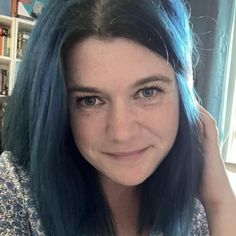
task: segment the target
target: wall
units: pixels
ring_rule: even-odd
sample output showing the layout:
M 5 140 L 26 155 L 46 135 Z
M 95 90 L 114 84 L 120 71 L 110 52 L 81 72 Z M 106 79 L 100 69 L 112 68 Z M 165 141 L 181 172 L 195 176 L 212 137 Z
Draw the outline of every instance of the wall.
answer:
M 0 0 L 0 14 L 3 15 L 11 16 L 11 0 Z

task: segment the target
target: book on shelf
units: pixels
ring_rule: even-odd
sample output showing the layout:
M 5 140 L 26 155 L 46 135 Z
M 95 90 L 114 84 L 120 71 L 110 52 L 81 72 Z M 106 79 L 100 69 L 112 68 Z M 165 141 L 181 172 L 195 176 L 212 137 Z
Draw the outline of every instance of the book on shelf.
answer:
M 4 56 L 9 57 L 10 55 L 10 30 L 8 28 L 1 26 L 0 27 L 0 56 Z
M 0 95 L 4 95 L 7 96 L 8 94 L 8 79 L 9 71 L 8 66 L 4 65 L 0 65 Z
M 20 32 L 18 33 L 17 42 L 17 58 L 21 59 L 22 58 L 24 49 L 28 40 L 30 36 L 30 33 L 28 32 Z

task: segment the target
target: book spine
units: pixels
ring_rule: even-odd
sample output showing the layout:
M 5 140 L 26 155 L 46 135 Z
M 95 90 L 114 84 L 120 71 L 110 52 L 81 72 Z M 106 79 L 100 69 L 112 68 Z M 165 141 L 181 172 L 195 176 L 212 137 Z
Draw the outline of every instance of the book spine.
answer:
M 8 32 L 7 45 L 7 53 L 8 57 L 10 57 L 11 45 L 11 37 L 10 32 Z
M 22 49 L 23 45 L 22 47 L 23 41 L 23 36 L 21 32 L 18 33 L 17 46 L 17 58 L 21 58 L 22 56 Z
M 17 46 L 17 58 L 22 58 L 24 49 L 25 49 L 27 42 L 30 36 L 28 32 L 20 32 L 18 33 Z
M 7 86 L 8 81 L 7 77 L 8 73 L 6 69 L 1 69 L 1 75 L 2 79 L 1 77 L 2 83 L 2 87 L 1 94 L 3 95 L 7 95 L 8 93 L 8 84 Z
M 29 33 L 25 32 L 23 32 L 23 37 L 22 50 L 24 51 L 26 47 L 27 42 L 30 36 L 29 37 Z
M 5 37 L 6 36 L 2 35 L 2 54 L 0 55 L 4 56 L 5 42 Z
M 2 51 L 3 53 L 3 51 L 2 47 L 3 49 L 2 44 L 3 36 L 2 38 L 3 33 L 2 30 L 3 32 L 1 25 L 0 28 L 0 55 L 3 55 Z
M 2 73 L 2 69 L 0 69 L 0 93 L 2 96 L 3 84 L 3 80 Z
M 7 45 L 7 41 L 8 37 L 6 36 L 4 36 L 4 56 L 8 56 L 7 52 L 8 53 Z
M 4 53 L 2 54 L 5 56 L 9 56 L 8 53 L 8 44 L 9 30 L 7 28 L 3 28 L 3 39 L 4 37 L 3 43 L 4 41 L 3 46 L 4 44 L 3 49 Z

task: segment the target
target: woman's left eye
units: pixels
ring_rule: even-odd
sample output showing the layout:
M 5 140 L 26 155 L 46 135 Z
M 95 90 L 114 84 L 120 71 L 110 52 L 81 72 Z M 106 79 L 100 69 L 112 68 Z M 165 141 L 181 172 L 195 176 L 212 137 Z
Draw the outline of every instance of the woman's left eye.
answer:
M 148 87 L 146 88 L 140 89 L 137 94 L 136 97 L 147 98 L 151 98 L 155 96 L 159 93 L 163 91 L 160 88 L 156 87 Z

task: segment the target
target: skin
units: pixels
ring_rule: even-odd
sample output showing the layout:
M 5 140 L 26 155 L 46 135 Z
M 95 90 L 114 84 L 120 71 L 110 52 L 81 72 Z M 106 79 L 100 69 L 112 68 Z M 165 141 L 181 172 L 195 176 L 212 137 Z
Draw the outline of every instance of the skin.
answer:
M 70 75 L 68 86 L 70 93 L 71 128 L 77 146 L 87 161 L 91 163 L 101 174 L 102 182 L 112 182 L 126 186 L 135 186 L 141 183 L 152 174 L 166 155 L 174 143 L 178 129 L 179 115 L 178 93 L 173 69 L 164 59 L 145 48 L 126 39 L 115 39 L 111 41 L 106 41 L 90 38 L 80 44 L 75 45 L 68 58 Z M 100 93 L 78 91 L 85 87 L 96 88 Z M 81 96 L 90 96 L 94 105 L 87 105 L 88 98 L 78 101 Z
M 138 185 L 147 179 L 156 169 L 172 147 L 177 134 L 179 123 L 179 104 L 178 91 L 173 68 L 162 58 L 148 49 L 127 39 L 118 38 L 110 40 L 101 40 L 94 38 L 90 38 L 75 45 L 68 54 L 67 63 L 69 73 L 68 86 L 70 100 L 71 126 L 76 145 L 86 160 L 98 170 L 103 188 L 115 218 L 119 235 L 126 236 L 136 235 L 138 210 Z
M 103 188 L 113 213 L 119 235 L 126 236 L 136 235 L 139 196 L 138 185 L 148 178 L 159 165 L 173 145 L 177 132 L 179 123 L 179 113 L 178 92 L 173 68 L 162 58 L 148 49 L 129 40 L 118 38 L 110 40 L 101 40 L 94 38 L 89 38 L 83 42 L 75 45 L 68 54 L 67 65 L 69 73 L 68 86 L 70 100 L 71 126 L 76 145 L 86 160 L 98 170 Z M 201 117 L 199 124 L 199 128 L 205 164 L 203 174 L 200 198 L 206 210 L 211 236 L 235 236 L 236 228 L 234 221 L 236 214 L 236 200 L 229 183 L 221 156 L 218 141 L 218 135 L 215 121 L 205 109 L 200 107 Z M 90 90 L 95 88 L 96 92 Z M 145 235 L 149 234 L 148 229 Z
M 203 107 L 200 107 L 201 115 L 201 120 L 199 123 L 199 127 L 204 155 L 204 166 L 200 198 L 205 208 L 208 220 L 210 232 L 212 236 L 234 236 L 236 232 L 236 226 L 235 222 L 236 212 L 236 198 L 228 180 L 224 164 L 221 157 L 218 139 L 218 132 L 215 120 L 213 118 Z

